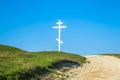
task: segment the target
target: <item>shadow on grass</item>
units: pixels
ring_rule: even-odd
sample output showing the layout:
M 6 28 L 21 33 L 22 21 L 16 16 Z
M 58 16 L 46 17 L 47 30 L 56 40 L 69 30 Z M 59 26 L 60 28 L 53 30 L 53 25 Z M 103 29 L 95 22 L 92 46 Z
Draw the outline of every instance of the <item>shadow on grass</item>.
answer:
M 50 71 L 45 68 L 42 68 L 38 66 L 34 67 L 33 69 L 25 70 L 21 70 L 20 72 L 16 72 L 16 73 L 10 75 L 6 75 L 6 77 L 4 77 L 0 76 L 0 80 L 41 80 L 42 76 L 43 76 L 50 72 Z

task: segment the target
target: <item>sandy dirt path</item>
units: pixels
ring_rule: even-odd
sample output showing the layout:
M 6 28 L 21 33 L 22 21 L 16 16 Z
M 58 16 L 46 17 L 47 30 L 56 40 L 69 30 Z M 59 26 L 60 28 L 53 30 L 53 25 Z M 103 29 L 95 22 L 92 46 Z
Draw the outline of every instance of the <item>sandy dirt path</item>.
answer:
M 89 63 L 87 63 L 82 66 L 84 67 L 80 67 L 72 69 L 68 72 L 65 74 L 68 74 L 68 76 L 67 80 L 120 80 L 120 59 L 112 56 L 103 56 L 101 55 L 97 56 L 99 55 L 95 55 L 93 56 L 85 56 L 88 60 L 89 61 L 91 62 Z

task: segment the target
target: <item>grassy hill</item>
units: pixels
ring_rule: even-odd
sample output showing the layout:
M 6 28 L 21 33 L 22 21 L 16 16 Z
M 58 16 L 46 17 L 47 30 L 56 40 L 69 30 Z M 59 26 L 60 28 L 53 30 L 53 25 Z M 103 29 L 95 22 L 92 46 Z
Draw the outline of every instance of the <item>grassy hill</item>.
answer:
M 44 52 L 29 52 L 13 47 L 4 45 L 0 45 L 0 80 L 35 80 L 39 79 L 38 80 L 44 76 L 50 73 L 52 73 L 52 71 L 55 67 L 54 68 L 55 63 L 61 63 L 63 61 L 69 61 L 77 63 L 81 65 L 86 62 L 86 58 L 79 55 L 72 54 L 61 52 L 54 51 Z

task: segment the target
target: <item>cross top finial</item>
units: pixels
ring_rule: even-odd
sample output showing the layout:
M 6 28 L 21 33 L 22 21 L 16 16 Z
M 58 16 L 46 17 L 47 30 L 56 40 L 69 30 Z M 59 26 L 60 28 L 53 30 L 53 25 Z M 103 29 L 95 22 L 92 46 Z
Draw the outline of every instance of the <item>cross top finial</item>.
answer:
M 64 23 L 60 21 L 62 20 L 58 20 L 58 22 L 56 24 L 60 25 Z

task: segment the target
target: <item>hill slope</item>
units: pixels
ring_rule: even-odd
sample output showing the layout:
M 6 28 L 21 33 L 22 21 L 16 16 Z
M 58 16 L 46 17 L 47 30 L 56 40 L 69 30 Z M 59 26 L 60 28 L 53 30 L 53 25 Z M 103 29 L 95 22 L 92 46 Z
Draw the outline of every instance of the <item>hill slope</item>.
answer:
M 40 79 L 44 76 L 50 73 L 52 73 L 52 70 L 53 72 L 55 68 L 59 68 L 63 66 L 64 66 L 77 65 L 75 64 L 81 65 L 86 62 L 86 58 L 78 55 L 72 54 L 61 52 L 57 52 L 53 51 L 49 52 L 30 52 L 24 51 L 20 49 L 14 47 L 2 45 L 0 45 L 0 80 L 33 80 Z M 64 65 L 60 63 L 67 63 L 67 65 Z M 60 64 L 62 65 L 57 65 Z M 73 64 L 70 64 L 71 63 Z
M 18 48 L 6 45 L 4 45 L 0 44 L 0 52 L 8 52 L 12 53 L 21 52 L 27 52 L 25 51 L 24 51 Z

